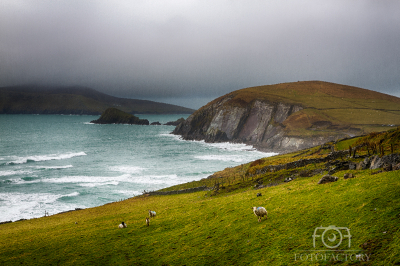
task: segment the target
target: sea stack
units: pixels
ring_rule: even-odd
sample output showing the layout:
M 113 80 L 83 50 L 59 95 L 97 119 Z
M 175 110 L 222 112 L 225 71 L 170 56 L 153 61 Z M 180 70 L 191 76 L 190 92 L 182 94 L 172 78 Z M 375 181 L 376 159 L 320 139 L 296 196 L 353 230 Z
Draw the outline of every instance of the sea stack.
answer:
M 127 113 L 115 108 L 109 108 L 104 111 L 99 119 L 91 121 L 91 123 L 100 124 L 130 124 L 145 125 L 149 125 L 149 121 L 146 119 L 140 119 L 137 117 L 131 114 Z

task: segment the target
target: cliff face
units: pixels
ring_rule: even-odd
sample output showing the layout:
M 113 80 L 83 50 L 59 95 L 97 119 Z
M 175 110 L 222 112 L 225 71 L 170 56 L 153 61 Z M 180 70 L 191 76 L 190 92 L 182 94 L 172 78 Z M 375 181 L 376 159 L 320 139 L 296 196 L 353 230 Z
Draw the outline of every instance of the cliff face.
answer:
M 187 140 L 204 140 L 208 142 L 226 142 L 245 143 L 253 146 L 262 151 L 289 152 L 322 144 L 329 141 L 370 132 L 386 130 L 391 126 L 400 125 L 400 98 L 354 87 L 318 81 L 311 81 L 271 85 L 244 89 L 232 92 L 213 101 L 195 112 L 175 128 L 173 134 L 180 135 Z
M 232 99 L 232 97 L 227 97 L 201 109 L 190 116 L 187 120 L 176 127 L 172 134 L 182 135 L 185 140 L 204 140 L 208 142 L 224 142 L 228 141 L 253 145 L 261 150 L 272 151 L 284 151 L 300 149 L 309 145 L 316 140 L 305 140 L 301 138 L 285 137 L 284 128 L 282 124 L 290 115 L 303 109 L 302 105 L 281 103 L 273 103 L 257 100 L 245 106 L 233 106 L 224 104 Z

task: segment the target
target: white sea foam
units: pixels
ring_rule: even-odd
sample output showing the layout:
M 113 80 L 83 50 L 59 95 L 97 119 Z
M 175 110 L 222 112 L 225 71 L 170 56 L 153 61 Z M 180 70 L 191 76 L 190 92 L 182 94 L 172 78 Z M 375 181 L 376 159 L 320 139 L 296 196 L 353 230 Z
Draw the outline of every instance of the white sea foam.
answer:
M 234 151 L 256 151 L 256 149 L 252 146 L 250 146 L 246 144 L 240 143 L 235 143 L 223 142 L 221 143 L 204 143 L 207 145 L 221 149 L 225 150 Z
M 131 197 L 135 195 L 140 195 L 141 193 L 141 192 L 134 190 L 115 190 L 117 191 L 113 191 L 119 194 L 127 195 Z
M 113 185 L 115 186 L 122 182 L 128 183 L 147 184 L 174 184 L 177 182 L 183 182 L 176 174 L 164 175 L 151 175 L 133 176 L 129 174 L 124 174 L 119 176 L 66 176 L 58 178 L 48 178 L 39 180 L 29 181 L 30 182 L 34 182 L 57 183 L 61 184 L 72 183 L 77 184 L 84 187 L 94 187 L 108 185 Z M 18 180 L 14 180 L 14 182 L 28 182 L 23 180 L 19 179 Z
M 18 185 L 19 184 L 25 184 L 29 183 L 30 184 L 35 183 L 39 183 L 40 181 L 40 179 L 26 180 L 25 180 L 21 178 L 17 178 L 15 179 L 10 179 L 11 183 Z
M 206 142 L 203 140 L 184 140 L 181 135 L 167 134 L 158 134 L 161 136 L 168 136 L 181 141 L 188 142 L 186 141 L 198 143 L 208 146 L 212 146 L 212 147 L 224 150 L 233 151 L 250 151 L 259 153 L 266 157 L 267 157 L 279 154 L 277 153 L 267 153 L 259 151 L 255 148 L 252 146 L 242 143 L 221 142 L 215 143 L 210 143 Z
M 174 185 L 183 181 L 175 174 L 170 174 L 172 175 L 146 175 L 134 178 L 134 183 L 143 184 L 160 185 L 158 184 Z
M 177 140 L 183 140 L 181 136 L 179 135 L 172 134 L 168 133 L 162 133 L 157 136 L 167 137 L 170 137 Z
M 141 172 L 146 169 L 141 167 L 135 166 L 112 166 L 108 168 L 112 171 L 121 172 L 123 173 L 136 174 Z
M 84 152 L 79 152 L 75 153 L 68 153 L 60 154 L 40 155 L 36 155 L 24 157 L 21 157 L 13 156 L 13 161 L 6 163 L 9 164 L 23 164 L 28 162 L 31 161 L 37 162 L 55 160 L 61 160 L 68 159 L 79 156 L 83 156 L 88 155 Z
M 54 183 L 75 183 L 79 184 L 90 183 L 97 183 L 99 184 L 113 182 L 134 182 L 129 174 L 123 174 L 125 175 L 115 176 L 116 177 L 108 176 L 66 176 L 58 178 L 50 178 L 42 179 L 41 182 Z
M 41 169 L 64 169 L 71 168 L 74 166 L 72 165 L 67 165 L 63 166 L 37 166 L 34 168 Z
M 4 171 L 0 171 L 0 176 L 7 176 L 23 174 L 32 174 L 33 172 L 34 171 L 26 170 L 6 170 Z
M 79 186 L 86 187 L 96 187 L 110 185 L 116 186 L 119 185 L 120 182 L 118 181 L 111 181 L 109 182 L 99 182 L 87 183 L 83 183 L 79 184 Z
M 243 156 L 237 155 L 202 155 L 198 156 L 195 156 L 195 158 L 202 160 L 209 160 L 226 161 L 224 162 L 230 161 L 238 163 L 248 161 Z
M 74 192 L 66 195 L 61 196 L 63 197 L 73 197 L 78 196 L 81 194 L 78 192 Z
M 72 208 L 69 204 L 61 203 L 57 202 L 58 199 L 64 197 L 72 197 L 79 196 L 79 192 L 75 192 L 68 194 L 64 195 L 60 195 L 48 193 L 31 193 L 8 192 L 4 193 L 0 193 L 0 199 L 1 203 L 0 208 L 0 212 L 3 215 L 0 217 L 0 221 L 7 221 L 9 220 L 14 221 L 22 218 L 27 219 L 44 216 L 45 211 L 50 214 L 54 214 L 59 212 L 68 210 Z

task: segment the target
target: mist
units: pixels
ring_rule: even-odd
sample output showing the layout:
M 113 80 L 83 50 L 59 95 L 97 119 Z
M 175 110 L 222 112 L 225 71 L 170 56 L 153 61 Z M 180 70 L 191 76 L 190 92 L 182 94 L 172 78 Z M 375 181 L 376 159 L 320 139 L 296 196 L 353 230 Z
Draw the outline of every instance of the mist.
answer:
M 2 0 L 0 6 L 0 87 L 25 84 L 70 85 L 86 86 L 114 96 L 167 102 L 196 109 L 215 98 L 237 89 L 254 86 L 306 80 L 319 80 L 360 87 L 400 97 L 400 1 L 234 1 L 74 1 Z

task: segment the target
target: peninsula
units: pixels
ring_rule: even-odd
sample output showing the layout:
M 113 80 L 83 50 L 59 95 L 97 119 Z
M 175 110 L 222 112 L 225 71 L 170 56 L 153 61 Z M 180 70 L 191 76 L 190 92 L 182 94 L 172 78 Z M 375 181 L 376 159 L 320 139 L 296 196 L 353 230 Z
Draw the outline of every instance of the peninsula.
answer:
M 400 124 L 400 98 L 360 88 L 319 81 L 305 81 L 247 88 L 231 92 L 212 101 L 195 112 L 175 128 L 173 134 L 180 135 L 187 140 L 204 140 L 208 142 L 226 142 L 245 143 L 263 151 L 281 152 L 289 152 L 307 148 L 343 138 L 388 130 Z

